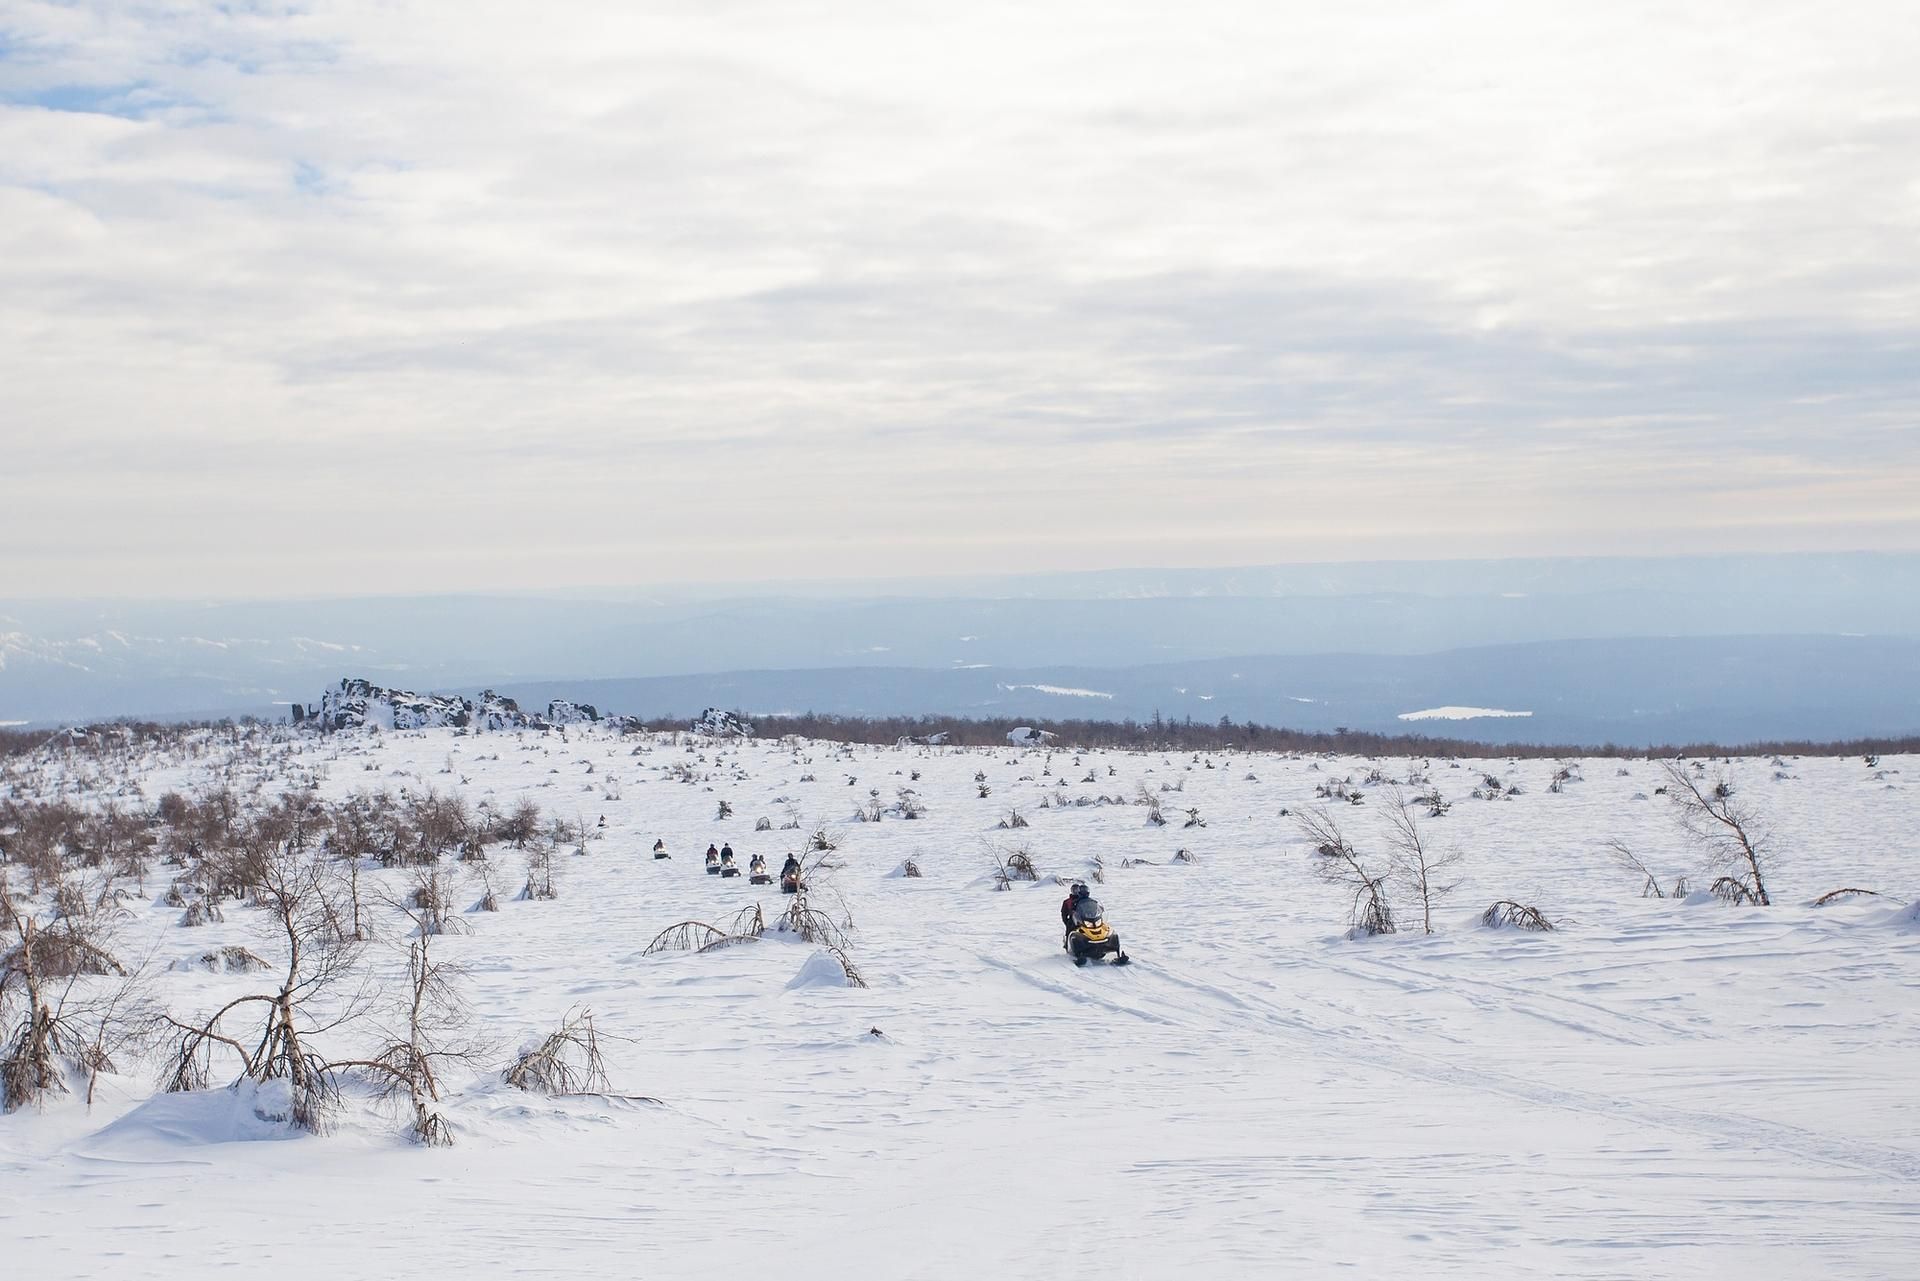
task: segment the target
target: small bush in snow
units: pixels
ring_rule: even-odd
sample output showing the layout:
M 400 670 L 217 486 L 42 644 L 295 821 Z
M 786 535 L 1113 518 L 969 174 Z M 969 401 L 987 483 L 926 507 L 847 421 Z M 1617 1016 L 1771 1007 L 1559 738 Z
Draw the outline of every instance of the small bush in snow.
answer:
M 505 1083 L 518 1089 L 553 1095 L 575 1094 L 607 1089 L 609 1082 L 590 1009 L 570 1010 L 557 1029 L 526 1047 L 502 1075 Z
M 1491 928 L 1509 927 L 1541 932 L 1552 932 L 1555 928 L 1554 924 L 1536 908 L 1510 900 L 1500 900 L 1492 904 L 1482 915 L 1482 924 Z

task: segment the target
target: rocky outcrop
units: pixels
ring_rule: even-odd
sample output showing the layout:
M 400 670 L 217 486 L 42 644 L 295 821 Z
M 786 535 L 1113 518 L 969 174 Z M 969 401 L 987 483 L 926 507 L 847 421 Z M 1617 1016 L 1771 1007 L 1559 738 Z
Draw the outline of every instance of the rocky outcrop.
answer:
M 385 729 L 409 729 L 442 726 L 466 727 L 472 723 L 475 706 L 466 699 L 452 696 L 427 695 L 379 686 L 362 678 L 345 678 L 337 688 L 326 691 L 310 720 L 324 731 L 352 729 L 370 725 Z
M 398 730 L 438 727 L 467 728 L 483 732 L 550 728 L 547 718 L 523 711 L 514 700 L 487 690 L 475 700 L 453 695 L 424 694 L 376 685 L 363 678 L 348 678 L 324 693 L 317 709 L 305 710 L 294 718 L 328 732 L 368 727 Z
M 715 708 L 708 708 L 689 726 L 693 732 L 715 737 L 752 737 L 756 731 L 752 725 L 731 714 Z
M 327 732 L 369 727 L 398 730 L 437 727 L 467 728 L 475 732 L 553 729 L 579 725 L 601 725 L 625 734 L 645 729 L 640 718 L 627 716 L 603 717 L 593 705 L 561 699 L 551 700 L 544 715 L 523 710 L 514 699 L 486 689 L 475 700 L 455 695 L 426 694 L 380 686 L 362 678 L 348 678 L 324 693 L 317 708 L 294 704 L 292 722 Z
M 595 723 L 602 719 L 596 708 L 592 704 L 577 703 L 562 699 L 556 699 L 549 702 L 546 718 L 551 724 L 558 726 Z

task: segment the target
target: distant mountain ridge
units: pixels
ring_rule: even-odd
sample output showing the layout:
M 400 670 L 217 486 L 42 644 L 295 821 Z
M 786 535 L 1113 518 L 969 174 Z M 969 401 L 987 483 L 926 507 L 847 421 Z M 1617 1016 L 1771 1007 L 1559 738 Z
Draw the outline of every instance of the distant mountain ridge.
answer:
M 1461 649 L 1426 655 L 1334 655 L 1234 658 L 1120 668 L 976 668 L 934 670 L 882 667 L 738 672 L 688 676 L 502 685 L 502 690 L 530 703 L 557 696 L 587 698 L 606 709 L 650 719 L 685 718 L 708 706 L 732 707 L 751 715 L 787 714 L 1009 716 L 1054 719 L 1230 719 L 1304 730 L 1352 729 L 1387 734 L 1422 732 L 1493 742 L 1641 745 L 1680 742 L 1829 741 L 1920 732 L 1920 639 L 1828 637 L 1717 637 L 1555 642 Z M 1504 713 L 1462 718 L 1452 709 Z
M 1021 684 L 1102 689 L 1096 680 L 1062 677 L 1056 669 L 1123 669 L 1256 655 L 1291 657 L 1336 654 L 1404 656 L 1507 644 L 1725 636 L 1920 636 L 1920 554 L 1864 554 L 1359 563 L 1196 570 L 1131 570 L 843 584 L 775 584 L 764 589 L 696 588 L 245 602 L 0 601 L 0 723 L 270 713 L 350 674 L 415 690 L 833 669 L 1010 670 Z M 893 678 L 943 698 L 938 678 Z M 817 685 L 790 683 L 789 703 Z M 1801 673 L 1781 669 L 1775 681 L 1790 686 Z

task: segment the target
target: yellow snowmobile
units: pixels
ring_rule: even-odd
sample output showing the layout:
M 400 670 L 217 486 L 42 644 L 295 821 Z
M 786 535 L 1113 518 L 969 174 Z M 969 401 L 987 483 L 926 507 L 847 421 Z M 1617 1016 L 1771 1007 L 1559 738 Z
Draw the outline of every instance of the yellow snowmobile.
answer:
M 1075 883 L 1068 907 L 1069 926 L 1062 944 L 1077 966 L 1085 966 L 1089 961 L 1111 956 L 1111 964 L 1122 965 L 1130 963 L 1130 959 L 1122 949 L 1119 935 L 1105 922 L 1103 911 L 1082 885 Z

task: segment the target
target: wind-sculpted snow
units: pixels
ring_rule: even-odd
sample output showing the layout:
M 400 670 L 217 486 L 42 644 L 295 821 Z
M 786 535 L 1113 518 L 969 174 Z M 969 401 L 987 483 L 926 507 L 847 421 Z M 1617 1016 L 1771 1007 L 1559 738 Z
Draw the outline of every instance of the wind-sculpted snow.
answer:
M 370 691 L 364 727 L 320 735 L 273 727 L 112 754 L 65 740 L 0 768 L 0 802 L 52 798 L 129 810 L 224 785 L 249 804 L 306 786 L 323 806 L 360 794 L 459 796 L 500 816 L 527 800 L 569 829 L 551 855 L 556 898 L 516 898 L 535 841 L 488 844 L 486 863 L 446 861 L 463 932 L 438 935 L 494 1069 L 577 1007 L 592 1009 L 611 1086 L 555 1097 L 508 1088 L 494 1071 L 450 1071 L 441 1105 L 457 1142 L 450 1152 L 412 1146 L 402 1111 L 351 1091 L 329 1135 L 294 1135 L 274 1086 L 157 1096 L 158 1049 L 121 1059 L 95 1092 L 0 1118 L 0 1269 L 8 1276 L 195 1277 L 267 1266 L 287 1281 L 387 1275 L 732 1278 L 1326 1277 L 1350 1270 L 1411 1277 L 1908 1279 L 1920 1254 L 1920 919 L 1919 758 L 1778 759 L 1715 765 L 1773 835 L 1772 908 L 1729 907 L 1708 894 L 1650 899 L 1603 845 L 1622 839 L 1660 880 L 1709 884 L 1675 826 L 1657 762 L 1078 753 L 1056 745 L 854 747 L 577 723 L 551 729 L 389 728 Z M 1323 882 L 1290 812 L 1325 804 L 1363 859 L 1383 859 L 1394 784 L 1445 802 L 1422 830 L 1467 855 L 1427 937 L 1397 882 L 1402 934 L 1350 940 L 1347 891 Z M 199 958 L 240 945 L 283 967 L 259 910 L 233 898 L 220 921 L 185 929 L 158 862 L 124 900 L 119 955 L 148 965 L 153 999 L 183 1020 L 257 988 L 261 976 L 210 970 Z M 789 899 L 701 866 L 709 842 L 778 865 L 821 835 L 810 893 L 868 985 L 850 988 L 833 953 L 774 928 Z M 1061 878 L 1093 886 L 1136 964 L 1076 971 L 1060 949 Z M 411 880 L 370 862 L 358 871 L 377 926 L 365 976 L 383 1001 L 406 974 L 409 933 L 396 907 Z M 691 920 L 725 936 L 758 903 L 762 937 L 643 954 L 669 928 Z M 1497 898 L 1538 906 L 1558 927 L 1548 934 L 1482 927 L 1479 915 Z M 387 1004 L 327 1037 L 338 1056 L 369 1053 Z M 998 890 L 997 857 L 1023 847 L 1042 878 Z M 486 870 L 500 910 L 477 912 Z M 1840 886 L 1877 891 L 1811 905 Z

